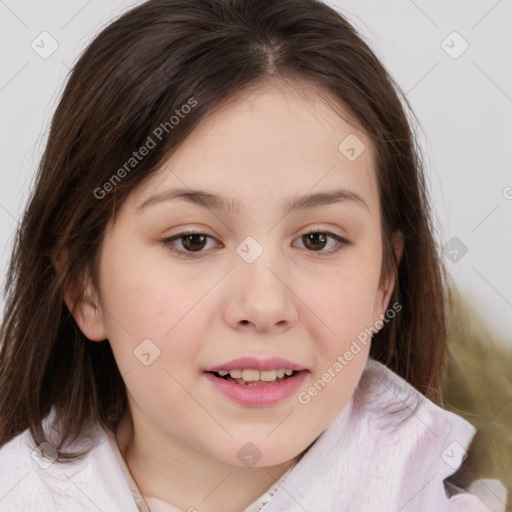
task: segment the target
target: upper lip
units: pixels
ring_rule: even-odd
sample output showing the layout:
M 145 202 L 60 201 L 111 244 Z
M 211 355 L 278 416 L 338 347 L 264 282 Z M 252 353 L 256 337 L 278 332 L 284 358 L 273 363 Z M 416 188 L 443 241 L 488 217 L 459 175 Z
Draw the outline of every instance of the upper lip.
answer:
M 236 370 L 251 369 L 263 371 L 267 370 L 284 369 L 291 369 L 297 371 L 305 370 L 306 368 L 299 364 L 291 362 L 283 358 L 275 357 L 264 359 L 260 359 L 253 357 L 241 357 L 212 367 L 205 370 L 207 372 L 218 372 L 222 370 Z

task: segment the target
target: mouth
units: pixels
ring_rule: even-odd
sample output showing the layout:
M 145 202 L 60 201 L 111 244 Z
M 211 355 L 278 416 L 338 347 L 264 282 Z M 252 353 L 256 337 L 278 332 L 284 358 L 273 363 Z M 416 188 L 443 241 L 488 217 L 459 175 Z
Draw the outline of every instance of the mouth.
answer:
M 274 358 L 263 360 L 252 358 L 241 358 L 207 369 L 204 374 L 208 381 L 212 384 L 214 389 L 229 399 L 245 406 L 257 407 L 274 405 L 292 396 L 305 380 L 309 371 L 304 367 L 281 358 Z

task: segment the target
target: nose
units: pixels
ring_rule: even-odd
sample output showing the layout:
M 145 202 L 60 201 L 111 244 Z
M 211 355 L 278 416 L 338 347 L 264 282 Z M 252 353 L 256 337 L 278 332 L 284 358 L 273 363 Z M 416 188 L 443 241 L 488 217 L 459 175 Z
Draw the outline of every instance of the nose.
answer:
M 253 263 L 248 263 L 241 258 L 237 259 L 226 288 L 228 297 L 225 306 L 224 314 L 226 323 L 237 330 L 271 333 L 275 334 L 286 331 L 298 321 L 297 297 L 293 290 L 293 284 L 289 282 L 291 273 L 283 260 L 285 255 L 270 255 L 270 251 L 266 249 Z

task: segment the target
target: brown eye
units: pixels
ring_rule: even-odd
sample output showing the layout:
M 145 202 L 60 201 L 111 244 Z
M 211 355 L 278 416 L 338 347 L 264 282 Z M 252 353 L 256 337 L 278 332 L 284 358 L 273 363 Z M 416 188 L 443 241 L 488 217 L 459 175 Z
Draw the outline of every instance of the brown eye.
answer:
M 190 234 L 182 237 L 182 243 L 185 249 L 191 251 L 195 251 L 203 249 L 206 243 L 207 237 L 201 234 Z
M 208 238 L 215 243 L 215 239 L 208 235 L 202 233 L 190 232 L 188 233 L 182 233 L 162 240 L 161 244 L 171 252 L 180 257 L 201 257 L 209 253 L 208 249 L 214 248 L 215 245 L 208 247 Z M 313 231 L 302 235 L 299 239 L 302 243 L 305 249 L 311 252 L 315 252 L 321 255 L 331 255 L 352 244 L 351 242 L 331 232 Z
M 164 239 L 161 242 L 163 246 L 173 253 L 183 257 L 201 255 L 207 250 L 203 250 L 208 245 L 208 240 L 215 241 L 212 237 L 201 233 L 191 232 L 189 233 L 181 233 L 172 237 Z
M 300 239 L 304 247 L 311 252 L 316 252 L 322 255 L 330 255 L 335 253 L 346 247 L 350 246 L 351 242 L 333 233 L 326 231 L 327 232 L 319 231 L 313 231 L 302 235 Z
M 318 232 L 310 233 L 302 236 L 305 245 L 307 248 L 315 251 L 320 250 L 324 248 L 327 242 L 327 238 L 324 233 Z

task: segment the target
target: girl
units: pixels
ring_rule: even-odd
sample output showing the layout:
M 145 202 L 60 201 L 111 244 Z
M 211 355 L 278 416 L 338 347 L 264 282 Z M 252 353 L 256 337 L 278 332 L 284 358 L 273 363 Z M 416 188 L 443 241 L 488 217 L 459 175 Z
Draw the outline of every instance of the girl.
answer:
M 34 192 L 19 230 L 9 274 L 0 359 L 0 510 L 203 511 L 489 511 L 491 501 L 457 485 L 475 428 L 437 405 L 446 357 L 445 276 L 436 249 L 421 164 L 396 87 L 370 49 L 338 13 L 317 0 L 151 0 L 124 14 L 94 40 L 75 66 L 54 117 Z

